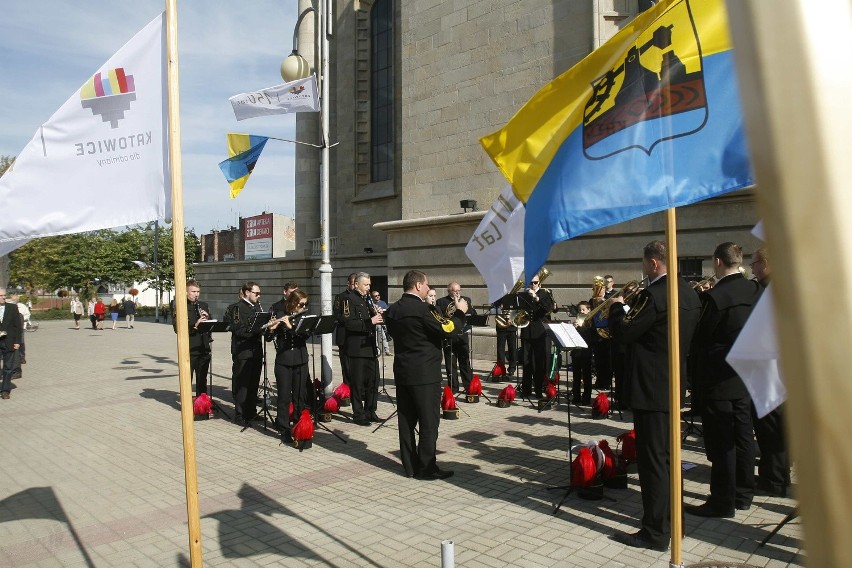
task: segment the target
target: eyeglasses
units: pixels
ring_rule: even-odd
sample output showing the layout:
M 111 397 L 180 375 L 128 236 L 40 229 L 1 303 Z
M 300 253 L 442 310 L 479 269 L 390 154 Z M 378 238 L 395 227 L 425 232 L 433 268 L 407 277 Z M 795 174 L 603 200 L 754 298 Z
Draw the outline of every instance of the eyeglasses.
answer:
M 251 291 L 249 292 L 258 296 L 262 294 L 261 293 L 260 291 Z
M 540 281 L 532 281 L 531 284 L 540 284 Z
M 304 307 L 308 305 L 308 302 L 299 302 L 298 305 L 300 307 Z

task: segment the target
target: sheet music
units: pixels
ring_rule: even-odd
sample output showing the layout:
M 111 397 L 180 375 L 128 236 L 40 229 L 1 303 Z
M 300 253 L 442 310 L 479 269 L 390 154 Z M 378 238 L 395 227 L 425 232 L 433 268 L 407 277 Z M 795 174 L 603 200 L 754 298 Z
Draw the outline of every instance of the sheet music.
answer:
M 577 330 L 574 325 L 564 322 L 552 322 L 544 324 L 554 335 L 562 348 L 588 348 L 588 346 Z

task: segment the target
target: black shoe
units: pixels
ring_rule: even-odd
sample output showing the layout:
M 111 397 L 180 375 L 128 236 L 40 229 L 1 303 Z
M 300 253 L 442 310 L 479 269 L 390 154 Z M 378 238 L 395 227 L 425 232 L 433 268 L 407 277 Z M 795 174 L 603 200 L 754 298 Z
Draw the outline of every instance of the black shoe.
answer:
M 370 420 L 366 419 L 357 419 L 353 421 L 356 425 L 363 426 L 370 426 L 371 424 Z
M 757 477 L 755 479 L 755 491 L 757 494 L 775 497 L 788 497 L 788 487 L 776 485 L 769 482 L 764 482 L 761 478 Z
M 515 374 L 516 370 L 516 368 L 514 367 L 509 367 L 507 370 L 507 375 L 512 376 Z
M 701 505 L 685 505 L 684 509 L 686 513 L 695 516 L 709 518 L 734 518 L 735 514 L 734 509 L 727 510 L 723 511 L 714 506 L 709 503 L 705 503 Z
M 448 470 L 442 470 L 437 468 L 433 471 L 428 473 L 420 474 L 415 474 L 415 478 L 421 480 L 440 480 L 447 479 L 453 476 L 455 472 Z
M 369 416 L 369 420 L 372 422 L 382 422 L 382 420 L 375 412 L 371 412 Z
M 741 511 L 746 511 L 750 510 L 751 506 L 751 505 L 750 501 L 749 503 L 736 503 L 735 505 L 735 509 Z
M 280 438 L 282 443 L 286 445 L 292 445 L 293 443 L 293 439 L 290 430 L 286 430 L 281 433 Z
M 619 543 L 630 547 L 648 549 L 660 552 L 664 552 L 668 550 L 668 543 L 662 544 L 655 543 L 646 537 L 642 531 L 631 534 L 629 533 L 615 533 L 611 538 Z

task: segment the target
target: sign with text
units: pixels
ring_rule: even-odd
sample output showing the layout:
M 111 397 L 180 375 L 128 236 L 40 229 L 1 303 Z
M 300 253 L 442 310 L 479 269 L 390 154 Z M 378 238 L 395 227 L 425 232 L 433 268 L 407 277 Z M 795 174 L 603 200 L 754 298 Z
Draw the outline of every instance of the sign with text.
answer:
M 265 259 L 272 258 L 273 216 L 270 212 L 256 216 L 244 218 L 244 240 L 245 252 L 244 257 L 246 260 L 257 259 Z
M 239 94 L 229 98 L 238 121 L 254 117 L 278 114 L 286 114 L 296 112 L 319 112 L 319 106 L 316 77 L 312 75 L 307 78 L 259 90 L 254 92 Z

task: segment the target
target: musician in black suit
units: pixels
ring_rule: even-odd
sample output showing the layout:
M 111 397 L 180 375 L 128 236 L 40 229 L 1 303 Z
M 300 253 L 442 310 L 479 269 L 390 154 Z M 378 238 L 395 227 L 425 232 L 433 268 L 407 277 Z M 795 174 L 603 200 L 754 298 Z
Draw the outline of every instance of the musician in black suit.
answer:
M 653 241 L 644 247 L 642 265 L 650 284 L 638 295 L 635 306 L 625 313 L 624 297 L 612 297 L 609 312 L 609 328 L 614 341 L 625 346 L 625 383 L 621 401 L 633 409 L 637 449 L 637 461 L 643 508 L 641 528 L 637 533 L 618 533 L 613 536 L 615 540 L 628 546 L 663 551 L 668 548 L 670 536 L 670 439 L 669 392 L 670 388 L 668 339 L 667 252 L 666 244 L 661 241 Z M 690 344 L 700 313 L 700 302 L 696 294 L 684 280 L 678 277 L 679 302 L 678 307 L 680 326 L 679 335 L 681 376 L 685 376 L 686 361 Z M 675 456 L 677 467 L 680 456 Z
M 467 332 L 469 328 L 465 327 L 464 332 L 447 339 L 444 343 L 443 352 L 446 372 L 451 387 L 454 393 L 459 392 L 459 378 L 461 378 L 461 384 L 466 391 L 472 378 L 472 371 L 470 363 L 470 349 Z M 476 311 L 472 306 L 471 298 L 461 295 L 461 285 L 457 282 L 451 282 L 447 287 L 447 295 L 436 300 L 436 307 L 446 317 L 451 317 L 456 308 L 456 299 L 464 299 L 468 305 L 468 315 L 476 315 Z
M 261 289 L 257 283 L 249 281 L 242 285 L 242 297 L 231 311 L 232 355 L 234 362 L 232 381 L 232 391 L 235 409 L 234 422 L 248 424 L 257 416 L 257 394 L 263 363 L 262 331 L 252 331 L 251 325 L 256 313 L 263 311 L 260 303 Z
M 301 290 L 295 289 L 288 295 L 285 306 L 272 310 L 276 317 L 265 332 L 266 341 L 275 341 L 276 354 L 274 371 L 278 396 L 276 421 L 282 442 L 289 445 L 293 442 L 289 417 L 289 407 L 292 400 L 294 407 L 293 417 L 298 419 L 304 409 L 310 410 L 313 392 L 308 369 L 308 354 L 305 335 L 294 332 L 298 316 L 306 311 L 308 302 L 308 295 Z
M 195 391 L 196 397 L 203 393 L 207 393 L 208 383 L 208 376 L 211 360 L 211 344 L 212 338 L 210 332 L 198 332 L 198 324 L 209 319 L 209 307 L 207 303 L 199 300 L 200 292 L 200 284 L 194 279 L 189 279 L 186 284 L 189 339 L 189 351 L 191 375 L 195 375 L 196 387 Z M 177 333 L 177 321 L 173 318 L 173 330 Z
M 0 383 L 0 399 L 10 399 L 12 374 L 19 364 L 18 360 L 22 334 L 22 320 L 17 305 L 6 302 L 6 290 L 0 287 L 0 362 L 2 362 L 2 383 Z
M 706 454 L 711 463 L 710 496 L 703 505 L 685 505 L 685 511 L 696 516 L 733 518 L 736 510 L 749 510 L 754 494 L 754 474 L 755 452 L 750 396 L 742 380 L 725 359 L 756 303 L 762 289 L 757 281 L 745 279 L 739 269 L 743 259 L 741 246 L 729 242 L 717 245 L 713 256 L 716 284 L 701 295 L 702 312 L 693 343 L 694 371 L 693 378 L 701 412 Z
M 786 403 L 780 405 L 762 418 L 757 418 L 756 410 L 752 407 L 755 435 L 760 453 L 758 468 L 758 476 L 755 483 L 756 491 L 774 496 L 786 497 L 788 488 L 791 482 L 790 477 L 790 470 L 786 439 L 784 418 Z M 752 254 L 750 265 L 754 276 L 764 290 L 769 285 L 771 278 L 771 271 L 766 248 L 762 246 Z
M 397 389 L 397 406 L 401 459 L 406 476 L 426 480 L 445 479 L 453 475 L 453 471 L 441 470 L 436 463 L 436 443 L 440 419 L 442 342 L 462 332 L 465 316 L 469 306 L 462 297 L 454 302 L 456 309 L 451 319 L 435 307 L 425 302 L 429 288 L 428 279 L 423 272 L 413 270 L 404 275 L 403 286 L 404 292 L 400 300 L 390 306 L 384 315 L 388 330 L 395 343 L 395 350 L 393 371 Z M 419 444 L 415 439 L 415 428 L 419 425 Z
M 345 352 L 345 346 L 346 330 L 343 324 L 338 323 L 334 333 L 334 341 L 337 346 L 342 377 L 342 383 L 349 385 L 349 373 L 348 358 Z M 335 296 L 332 313 L 337 318 L 338 322 L 342 321 L 342 310 L 343 302 L 348 292 L 354 288 L 356 273 L 351 273 L 348 277 L 347 284 L 347 288 Z
M 337 322 L 345 327 L 346 335 L 344 347 L 347 356 L 350 376 L 349 381 L 354 422 L 358 425 L 369 426 L 371 421 L 377 422 L 381 420 L 376 414 L 378 394 L 378 374 L 376 334 L 376 327 L 383 323 L 382 315 L 378 313 L 369 296 L 371 281 L 370 274 L 361 272 L 356 275 L 353 290 L 348 290 L 341 303 L 341 314 Z
M 552 296 L 549 291 L 541 287 L 540 275 L 536 274 L 531 281 L 531 287 L 523 293 L 525 302 L 522 306 L 530 315 L 530 324 L 521 329 L 521 336 L 523 359 L 522 395 L 529 398 L 534 390 L 537 398 L 543 398 L 543 386 L 548 367 L 549 341 L 544 323 L 556 307 Z

